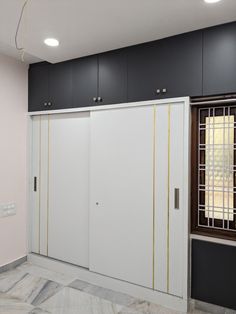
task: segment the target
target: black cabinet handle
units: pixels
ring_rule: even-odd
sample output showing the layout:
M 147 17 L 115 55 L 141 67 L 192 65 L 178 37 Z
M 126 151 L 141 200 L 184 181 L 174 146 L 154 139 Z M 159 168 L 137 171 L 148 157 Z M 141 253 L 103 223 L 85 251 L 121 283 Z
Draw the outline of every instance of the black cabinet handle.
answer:
M 37 192 L 37 177 L 34 177 L 34 192 Z

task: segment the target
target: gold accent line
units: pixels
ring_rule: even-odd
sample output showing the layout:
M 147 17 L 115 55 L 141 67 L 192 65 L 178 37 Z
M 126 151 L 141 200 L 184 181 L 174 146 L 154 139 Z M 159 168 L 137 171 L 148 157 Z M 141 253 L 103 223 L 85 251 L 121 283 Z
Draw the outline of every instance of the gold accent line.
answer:
M 168 180 L 167 178 L 168 184 L 167 203 L 167 211 L 168 209 L 167 216 L 167 293 L 169 293 L 169 254 L 170 256 L 169 251 L 170 240 L 169 233 L 169 218 L 170 204 L 170 200 L 169 196 L 170 190 L 170 105 L 168 105 Z
M 50 115 L 48 115 L 48 160 L 47 183 L 47 257 L 48 255 L 48 244 L 49 228 L 49 177 L 50 161 Z
M 155 197 L 156 191 L 156 106 L 155 104 L 153 108 L 154 110 L 154 117 L 153 126 L 154 128 L 153 133 L 154 131 L 153 140 L 153 274 L 152 283 L 153 291 L 155 288 L 155 247 L 156 243 L 155 239 L 156 233 L 155 223 L 156 213 L 155 214 L 156 201 Z
M 39 237 L 38 242 L 39 240 L 38 246 L 39 244 L 38 248 L 39 252 L 38 252 L 40 255 L 40 248 L 41 228 L 41 116 L 40 114 L 39 125 L 39 176 L 37 184 L 39 189 L 38 196 L 39 200 L 38 198 L 39 217 Z

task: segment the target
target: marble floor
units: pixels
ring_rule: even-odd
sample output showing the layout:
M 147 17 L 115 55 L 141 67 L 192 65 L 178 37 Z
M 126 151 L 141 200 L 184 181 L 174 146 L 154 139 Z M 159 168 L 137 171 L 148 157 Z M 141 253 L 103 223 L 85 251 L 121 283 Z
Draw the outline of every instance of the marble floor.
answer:
M 13 270 L 0 274 L 0 314 L 175 314 L 179 313 L 145 301 L 134 298 L 125 294 L 119 293 L 89 284 L 71 276 L 66 275 L 48 270 L 31 264 L 27 262 Z M 199 314 L 204 312 L 195 311 L 191 313 Z

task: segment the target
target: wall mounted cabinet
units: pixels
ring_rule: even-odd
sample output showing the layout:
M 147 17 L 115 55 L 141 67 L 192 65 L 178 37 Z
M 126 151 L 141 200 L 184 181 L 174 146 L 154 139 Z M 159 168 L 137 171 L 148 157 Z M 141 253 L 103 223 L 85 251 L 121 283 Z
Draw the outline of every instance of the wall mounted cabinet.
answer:
M 72 68 L 69 62 L 58 63 L 54 65 L 45 62 L 37 64 L 30 67 L 29 72 L 29 111 L 33 111 L 52 110 L 72 107 Z
M 203 37 L 204 35 L 203 46 L 203 95 L 211 95 L 232 93 L 236 93 L 236 27 L 236 23 L 225 24 L 227 25 L 222 25 L 204 30 Z
M 111 104 L 186 96 L 197 96 L 236 93 L 236 67 L 235 63 L 236 53 L 236 22 L 183 34 L 131 47 L 121 49 L 51 65 L 47 63 L 32 64 L 29 68 L 29 111 L 37 111 Z
M 195 32 L 181 35 L 133 47 L 129 49 L 128 60 L 128 101 L 135 101 L 184 96 L 196 96 L 202 94 L 202 31 Z

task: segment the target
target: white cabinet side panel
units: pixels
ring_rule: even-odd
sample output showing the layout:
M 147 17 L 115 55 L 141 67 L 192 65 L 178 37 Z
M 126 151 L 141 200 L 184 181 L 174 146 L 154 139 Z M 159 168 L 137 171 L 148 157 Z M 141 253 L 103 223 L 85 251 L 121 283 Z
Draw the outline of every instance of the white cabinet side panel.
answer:
M 184 163 L 183 165 L 184 157 L 184 105 L 176 104 L 170 105 L 170 171 L 169 176 L 170 180 L 169 203 L 169 293 L 183 298 L 183 277 L 184 249 L 184 222 L 183 218 L 185 209 L 183 195 L 184 197 Z M 179 189 L 179 209 L 175 209 L 175 189 Z M 186 181 L 185 184 L 189 184 Z
M 48 198 L 48 146 L 49 116 L 41 116 L 41 142 L 40 147 L 41 145 L 40 154 L 40 188 L 39 186 L 40 192 L 40 254 L 45 255 L 49 254 L 48 253 Z
M 40 237 L 39 230 L 40 223 L 39 219 L 40 219 L 39 215 L 40 211 L 40 191 L 39 187 L 40 177 L 40 133 L 40 116 L 36 116 L 32 118 L 32 122 L 31 127 L 32 125 L 31 150 L 31 163 L 30 186 L 30 200 L 31 198 L 30 206 L 30 210 L 31 224 L 30 228 L 31 232 L 31 251 L 35 253 L 40 253 L 40 245 L 39 241 Z M 34 177 L 37 181 L 37 189 L 38 190 L 34 191 Z
M 48 228 L 49 232 L 48 239 L 49 256 L 61 260 L 65 261 L 85 267 L 88 267 L 88 235 L 89 185 L 88 187 L 89 171 L 89 113 L 74 113 L 68 114 L 51 115 L 50 119 L 49 144 L 49 215 Z
M 168 249 L 167 240 L 167 234 L 168 212 L 168 105 L 160 105 L 156 107 L 156 128 L 155 143 L 156 147 L 155 174 L 155 227 L 154 250 L 155 255 L 154 264 L 154 289 L 164 292 L 167 292 L 167 247 Z
M 153 107 L 144 107 L 108 110 L 91 113 L 91 158 L 90 169 L 91 173 L 90 180 L 90 270 L 116 278 L 148 287 L 152 287 L 152 269 L 153 247 L 152 241 L 153 233 L 153 129 L 154 122 Z

